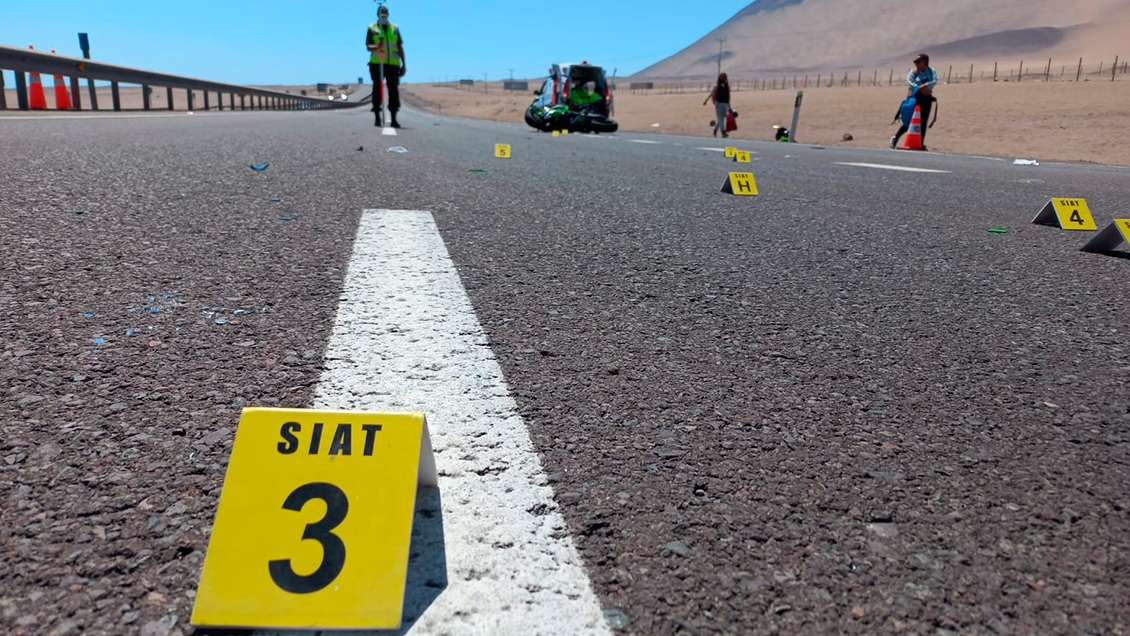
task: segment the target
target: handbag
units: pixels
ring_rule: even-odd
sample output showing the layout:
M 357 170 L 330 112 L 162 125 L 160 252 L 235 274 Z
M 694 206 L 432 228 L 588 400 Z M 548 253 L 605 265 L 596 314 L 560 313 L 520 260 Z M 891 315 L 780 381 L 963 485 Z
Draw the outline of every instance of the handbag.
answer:
M 725 126 L 725 130 L 727 133 L 736 131 L 738 128 L 736 121 L 737 117 L 737 112 L 731 109 L 726 116 Z

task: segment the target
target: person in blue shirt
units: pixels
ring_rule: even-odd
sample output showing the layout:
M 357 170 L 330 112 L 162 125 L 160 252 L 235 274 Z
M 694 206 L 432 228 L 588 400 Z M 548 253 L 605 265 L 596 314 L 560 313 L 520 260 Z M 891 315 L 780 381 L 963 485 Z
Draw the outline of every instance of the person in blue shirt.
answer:
M 937 73 L 929 65 L 929 55 L 920 52 L 914 59 L 914 69 L 910 70 L 907 77 L 908 91 L 908 98 L 914 98 L 921 110 L 923 151 L 927 150 L 925 143 L 925 139 L 928 128 L 925 124 L 929 118 L 934 100 L 932 93 L 938 81 Z M 892 149 L 896 148 L 901 137 L 908 129 L 907 125 L 903 124 L 889 142 Z

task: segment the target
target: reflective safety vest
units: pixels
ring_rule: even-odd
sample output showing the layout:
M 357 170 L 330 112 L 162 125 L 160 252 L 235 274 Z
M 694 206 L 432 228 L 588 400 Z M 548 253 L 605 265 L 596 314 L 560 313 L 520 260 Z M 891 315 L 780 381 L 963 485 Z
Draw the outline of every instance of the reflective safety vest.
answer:
M 598 93 L 594 92 L 591 94 L 582 88 L 579 87 L 572 90 L 570 96 L 570 101 L 577 105 L 586 105 L 600 101 L 602 98 Z
M 383 31 L 379 23 L 370 24 L 371 43 L 378 46 L 377 50 L 371 51 L 370 64 L 388 64 L 400 67 L 401 61 L 399 57 L 399 34 L 398 27 L 390 22 Z

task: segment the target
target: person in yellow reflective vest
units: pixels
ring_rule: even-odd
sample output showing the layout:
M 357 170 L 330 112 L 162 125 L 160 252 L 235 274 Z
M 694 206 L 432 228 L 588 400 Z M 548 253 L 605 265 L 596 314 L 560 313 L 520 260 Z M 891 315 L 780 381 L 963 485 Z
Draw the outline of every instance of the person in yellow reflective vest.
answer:
M 370 53 L 369 68 L 374 88 L 373 101 L 373 110 L 375 114 L 375 126 L 382 126 L 383 90 L 380 84 L 382 70 L 388 94 L 388 101 L 392 127 L 399 128 L 397 113 L 400 108 L 399 89 L 399 79 L 406 74 L 406 65 L 402 37 L 397 25 L 388 21 L 389 12 L 387 7 L 381 5 L 378 10 L 378 22 L 368 26 L 366 37 L 366 46 Z
M 603 99 L 599 94 L 595 92 L 595 82 L 591 81 L 572 89 L 569 99 L 571 107 L 577 108 L 581 108 L 597 102 Z

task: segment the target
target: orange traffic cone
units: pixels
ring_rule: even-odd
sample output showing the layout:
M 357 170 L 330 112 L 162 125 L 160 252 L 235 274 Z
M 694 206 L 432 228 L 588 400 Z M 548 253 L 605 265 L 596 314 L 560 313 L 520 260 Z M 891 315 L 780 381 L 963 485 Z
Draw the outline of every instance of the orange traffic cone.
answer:
M 58 74 L 54 74 L 54 86 L 56 109 L 61 110 L 67 110 L 71 109 L 71 104 L 64 77 Z M 52 54 L 56 54 L 56 50 L 52 50 Z
M 40 74 L 33 72 L 29 74 L 29 103 L 30 109 L 47 109 L 47 104 L 45 94 L 42 85 Z M 34 47 L 29 45 L 29 49 L 34 50 Z
M 905 138 L 904 149 L 917 150 L 922 150 L 922 132 L 921 111 L 920 106 L 916 105 L 914 113 L 907 133 Z

